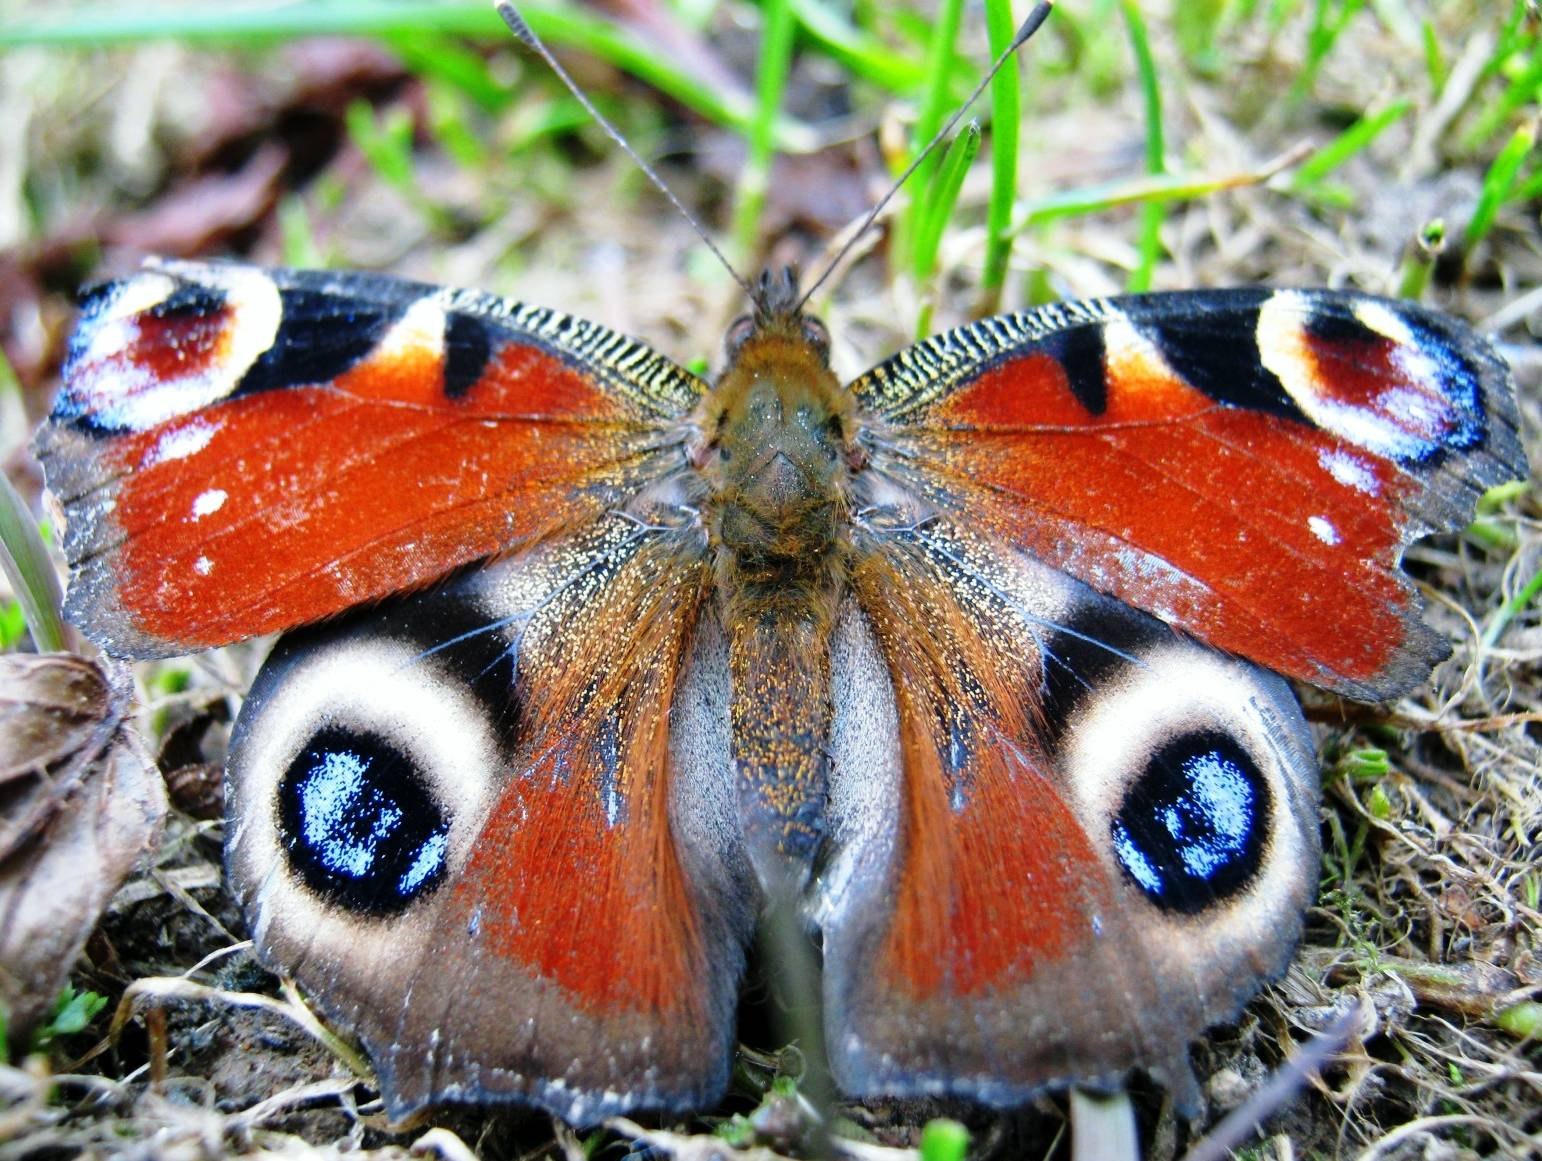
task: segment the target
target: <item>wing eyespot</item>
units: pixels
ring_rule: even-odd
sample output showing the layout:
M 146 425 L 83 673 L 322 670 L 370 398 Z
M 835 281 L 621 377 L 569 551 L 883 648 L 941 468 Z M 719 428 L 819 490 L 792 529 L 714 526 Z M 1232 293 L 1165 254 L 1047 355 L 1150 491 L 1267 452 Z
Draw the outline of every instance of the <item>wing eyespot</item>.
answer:
M 1118 866 L 1159 909 L 1194 915 L 1246 889 L 1257 875 L 1267 841 L 1273 809 L 1267 780 L 1246 750 L 1228 735 L 1211 730 L 1181 735 L 1159 747 L 1127 790 L 1108 826 Z
M 449 819 L 412 756 L 387 738 L 330 725 L 318 731 L 292 760 L 277 788 L 278 833 L 293 873 L 312 892 L 353 912 L 368 916 L 388 916 L 398 913 L 438 887 L 445 877 L 449 848 Z

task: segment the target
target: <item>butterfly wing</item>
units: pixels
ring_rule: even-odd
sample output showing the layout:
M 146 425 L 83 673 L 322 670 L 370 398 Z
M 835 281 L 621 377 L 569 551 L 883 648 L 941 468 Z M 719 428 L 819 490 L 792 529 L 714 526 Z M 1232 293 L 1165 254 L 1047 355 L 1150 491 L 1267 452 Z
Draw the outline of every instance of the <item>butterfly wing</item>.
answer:
M 579 534 L 466 574 L 448 586 L 336 623 L 285 636 L 262 672 L 236 726 L 229 776 L 227 871 L 265 961 L 304 984 L 326 1010 L 358 1033 L 375 1062 L 388 1108 L 399 1116 L 431 1101 L 523 1100 L 582 1125 L 631 1107 L 696 1108 L 715 1100 L 727 1082 L 738 980 L 756 895 L 735 829 L 726 722 L 727 648 L 710 621 L 696 631 L 708 574 L 698 537 L 615 514 Z
M 351 606 L 424 585 L 464 563 L 531 543 L 588 519 L 680 465 L 670 421 L 688 410 L 703 386 L 663 358 L 603 328 L 544 309 L 372 275 L 266 270 L 234 265 L 162 262 L 88 296 L 66 365 L 63 388 L 36 445 L 48 483 L 66 515 L 64 546 L 73 574 L 65 612 L 112 653 L 143 657 L 181 654 L 325 618 Z
M 1140 1065 L 1162 1078 L 1187 1107 L 1195 1103 L 1185 1049 L 1208 1025 L 1231 1017 L 1264 979 L 1283 970 L 1314 889 L 1318 856 L 1315 761 L 1300 712 L 1281 679 L 1173 634 L 1157 621 L 944 520 L 897 512 L 880 524 L 874 512 L 859 536 L 854 593 L 834 648 L 837 716 L 831 742 L 832 840 L 838 853 L 823 880 L 822 918 L 832 1067 L 842 1089 L 857 1095 L 953 1095 L 1010 1106 L 1050 1083 L 1109 1081 Z
M 1447 648 L 1423 621 L 1412 585 L 1397 567 L 1403 548 L 1417 536 L 1462 525 L 1481 489 L 1525 472 L 1509 372 L 1485 342 L 1446 317 L 1407 303 L 1325 291 L 1236 290 L 1075 302 L 988 320 L 923 342 L 871 371 L 852 386 L 862 403 L 879 417 L 866 436 L 873 471 L 950 514 L 1117 598 L 1270 669 L 1361 699 L 1389 698 L 1419 682 Z

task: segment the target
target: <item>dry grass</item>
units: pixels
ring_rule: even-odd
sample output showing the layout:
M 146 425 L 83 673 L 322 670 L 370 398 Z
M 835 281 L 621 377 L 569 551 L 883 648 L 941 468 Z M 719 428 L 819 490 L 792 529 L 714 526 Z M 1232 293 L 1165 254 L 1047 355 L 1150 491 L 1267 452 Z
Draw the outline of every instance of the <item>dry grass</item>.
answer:
M 1306 693 L 1325 757 L 1324 880 L 1305 943 L 1288 977 L 1195 1051 L 1216 1118 L 1339 1016 L 1354 1012 L 1349 1044 L 1270 1120 L 1248 1156 L 1418 1158 L 1542 1155 L 1542 1048 L 1503 1024 L 1542 993 L 1542 753 L 1542 625 L 1529 607 L 1491 644 L 1484 629 L 1542 566 L 1542 526 L 1529 491 L 1485 517 L 1484 534 L 1421 544 L 1408 558 L 1454 651 L 1428 686 L 1393 706 L 1365 708 Z M 251 961 L 219 876 L 219 825 L 177 811 L 155 865 L 124 888 L 75 976 L 120 1007 L 45 1056 L 0 1069 L 0 1158 L 128 1155 L 166 1158 L 357 1151 L 369 1156 L 622 1156 L 624 1131 L 580 1137 L 537 1116 L 459 1112 L 392 1130 L 351 1051 Z M 307 235 L 335 262 L 514 293 L 641 335 L 677 360 L 714 359 L 723 326 L 740 307 L 730 282 L 703 258 L 690 232 L 591 136 L 510 146 L 553 101 L 545 81 L 525 75 L 520 106 L 470 123 L 501 146 L 478 162 L 455 161 L 428 135 L 413 154 L 422 201 L 406 196 L 346 146 L 290 204 L 288 243 L 266 206 L 221 238 L 257 261 L 278 261 Z M 1255 185 L 1170 207 L 1158 286 L 1217 286 L 1256 282 L 1394 289 L 1405 243 L 1429 216 L 1463 220 L 1493 148 L 1454 149 L 1456 125 L 1432 96 L 1421 53 L 1363 12 L 1342 34 L 1310 94 L 1294 106 L 1281 98 L 1303 65 L 1306 7 L 1268 36 L 1261 21 L 1229 35 L 1216 73 L 1185 69 L 1165 21 L 1150 17 L 1164 84 L 1169 156 L 1194 174 L 1246 174 L 1399 94 L 1414 99 L 1412 112 L 1333 175 L 1348 201 L 1332 205 Z M 0 295 L 13 295 L 3 337 L 25 379 L 27 414 L 40 416 L 53 380 L 71 285 L 130 211 L 146 217 L 199 165 L 219 167 L 287 129 L 261 110 L 284 107 L 304 69 L 284 51 L 223 55 L 164 45 L 72 55 L 36 49 L 1 55 Z M 1054 36 L 1028 53 L 1034 108 L 1024 135 L 1023 197 L 1138 175 L 1142 165 L 1141 99 L 1118 46 L 1092 45 L 1074 72 Z M 1542 256 L 1535 204 L 1510 204 L 1455 283 L 1439 284 L 1430 297 L 1481 326 L 1492 325 L 1517 372 L 1534 463 L 1542 369 Z M 258 651 L 249 647 L 146 673 L 146 729 L 167 743 L 169 765 L 216 762 Z M 1118 291 L 1134 259 L 1139 213 L 1114 209 L 1028 231 L 1018 241 L 1005 306 L 1019 305 L 1039 270 L 1066 296 Z M 887 269 L 877 242 L 827 292 L 838 369 L 853 374 L 906 341 L 919 292 Z M 1049 1099 L 1010 1117 L 912 1103 L 843 1110 L 884 1145 L 913 1146 L 924 1121 L 942 1110 L 968 1119 L 982 1156 L 1047 1156 L 1065 1152 L 1063 1103 Z M 716 220 L 724 197 L 710 158 L 732 142 L 600 69 L 587 82 L 626 97 L 626 120 L 646 152 L 691 141 L 706 153 L 664 167 L 685 198 Z M 970 179 L 943 246 L 938 328 L 968 317 L 983 246 L 984 181 Z M 813 170 L 819 190 L 854 189 L 859 208 L 882 184 L 866 131 L 900 113 L 857 96 L 848 128 L 863 141 Z M 1450 4 L 1438 13 L 1439 39 L 1454 78 L 1503 16 Z M 258 104 L 250 134 L 232 136 L 229 156 L 189 163 L 211 119 L 236 116 L 209 94 Z M 704 1117 L 647 1130 L 657 1149 L 685 1156 L 729 1155 Z M 1192 1139 L 1144 1089 L 1136 1099 L 1152 1157 L 1175 1156 Z M 412 79 L 346 82 L 387 108 L 423 109 L 424 86 Z M 37 491 L 14 423 L 0 441 L 9 472 Z M 793 100 L 825 99 L 826 62 L 797 75 Z M 791 1110 L 770 1098 L 757 1115 L 765 1150 Z M 1358 771 L 1346 756 L 1371 745 L 1389 755 L 1386 773 Z M 786 235 L 777 246 L 814 254 L 826 240 Z M 737 9 L 725 5 L 715 29 L 733 47 Z M 767 216 L 784 222 L 800 208 L 773 205 Z M 128 256 L 111 247 L 106 266 L 124 269 Z

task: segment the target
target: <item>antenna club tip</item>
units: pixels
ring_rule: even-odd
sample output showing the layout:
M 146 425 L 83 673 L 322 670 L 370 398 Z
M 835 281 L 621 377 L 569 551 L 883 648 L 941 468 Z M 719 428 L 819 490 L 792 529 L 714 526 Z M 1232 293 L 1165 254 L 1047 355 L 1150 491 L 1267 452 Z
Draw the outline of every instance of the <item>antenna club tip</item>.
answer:
M 1040 0 L 1020 26 L 1012 44 L 1004 55 L 1010 55 L 1023 45 L 1043 24 L 1051 13 L 1054 6 L 1054 0 Z
M 533 45 L 534 37 L 532 31 L 522 16 L 509 0 L 494 0 L 493 6 L 513 34 L 527 45 Z

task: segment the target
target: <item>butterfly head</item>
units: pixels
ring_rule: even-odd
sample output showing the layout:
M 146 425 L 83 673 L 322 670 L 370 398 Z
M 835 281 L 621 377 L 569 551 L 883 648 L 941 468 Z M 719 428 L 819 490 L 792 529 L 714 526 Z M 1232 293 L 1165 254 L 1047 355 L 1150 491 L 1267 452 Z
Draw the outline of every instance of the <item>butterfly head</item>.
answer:
M 801 311 L 796 273 L 786 268 L 761 274 L 752 299 L 752 312 L 733 322 L 727 336 L 727 366 L 694 415 L 690 459 L 706 484 L 709 498 L 704 510 L 715 544 L 741 566 L 775 575 L 826 560 L 837 543 L 851 477 L 862 465 L 853 401 L 829 367 L 829 333 L 819 320 Z

